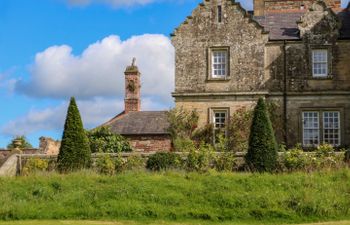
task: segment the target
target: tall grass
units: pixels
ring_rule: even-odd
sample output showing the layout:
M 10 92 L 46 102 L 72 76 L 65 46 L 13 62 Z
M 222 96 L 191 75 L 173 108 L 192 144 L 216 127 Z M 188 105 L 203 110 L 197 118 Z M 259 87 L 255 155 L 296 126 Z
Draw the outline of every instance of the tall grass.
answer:
M 270 222 L 279 224 L 284 223 L 335 220 L 350 218 L 350 170 L 342 170 L 334 172 L 278 174 L 247 174 L 210 172 L 205 174 L 174 172 L 153 173 L 143 172 L 128 172 L 114 176 L 103 176 L 87 171 L 66 175 L 50 174 L 25 177 L 5 178 L 0 179 L 0 220 L 47 219 L 118 219 L 147 220 L 152 219 L 178 221 L 190 220 L 225 221 L 253 221 Z

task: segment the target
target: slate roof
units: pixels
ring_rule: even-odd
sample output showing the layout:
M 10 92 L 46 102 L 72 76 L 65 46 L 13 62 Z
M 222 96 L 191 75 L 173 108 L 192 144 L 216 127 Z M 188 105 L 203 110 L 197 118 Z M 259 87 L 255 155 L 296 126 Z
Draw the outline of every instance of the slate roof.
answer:
M 146 135 L 144 134 L 154 135 L 158 134 L 159 135 L 170 134 L 167 130 L 169 126 L 168 118 L 167 115 L 167 111 L 141 111 L 137 112 L 130 112 L 126 114 L 121 114 L 117 116 L 102 126 L 110 126 L 111 131 L 119 134 L 126 135 Z
M 342 28 L 340 30 L 340 34 L 341 38 L 350 38 L 350 11 L 342 11 L 344 12 L 339 12 L 338 15 L 342 22 Z M 349 4 L 350 6 L 350 3 Z
M 254 18 L 260 25 L 264 27 L 265 31 L 268 31 L 270 40 L 296 40 L 300 39 L 299 34 L 299 30 L 297 25 L 297 21 L 299 21 L 301 17 L 306 12 L 293 12 L 289 13 L 283 12 L 285 13 L 270 13 L 263 16 L 255 16 Z M 342 27 L 340 31 L 340 38 L 345 39 L 350 37 L 350 11 L 344 11 L 336 13 L 342 22 Z

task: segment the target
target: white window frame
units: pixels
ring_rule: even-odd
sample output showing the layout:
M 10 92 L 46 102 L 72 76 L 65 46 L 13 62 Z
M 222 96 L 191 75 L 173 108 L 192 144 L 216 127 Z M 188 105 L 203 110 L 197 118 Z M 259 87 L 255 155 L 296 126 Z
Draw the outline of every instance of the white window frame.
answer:
M 328 50 L 326 49 L 313 49 L 312 52 L 312 71 L 313 77 L 327 77 L 329 72 L 329 61 Z M 317 58 L 317 54 L 322 54 L 320 57 L 325 59 L 321 59 Z M 323 73 L 316 70 L 323 70 L 324 68 L 325 72 Z M 316 64 L 320 66 L 320 68 L 316 68 Z
M 228 110 L 222 109 L 220 110 L 219 108 L 218 110 L 214 109 L 212 114 L 213 118 L 212 118 L 215 131 L 216 130 L 221 129 L 225 129 L 227 124 L 228 116 Z M 219 118 L 216 117 L 216 116 L 216 114 L 224 114 L 223 118 L 221 115 Z M 224 119 L 224 122 L 221 122 L 221 121 L 217 123 L 217 119 L 223 119 Z M 217 127 L 218 123 L 221 126 Z
M 229 57 L 228 50 L 226 49 L 212 49 L 211 54 L 211 76 L 212 78 L 216 78 L 225 79 L 228 75 L 228 67 Z M 221 56 L 220 56 L 216 54 L 221 54 Z
M 227 132 L 227 125 L 229 121 L 229 109 L 227 108 L 212 108 L 211 111 L 211 122 L 213 125 L 213 135 L 214 143 L 216 143 L 216 135 L 218 131 L 223 131 L 224 136 L 226 137 L 228 133 Z M 216 116 L 217 113 L 224 113 L 224 117 L 220 117 L 220 118 L 224 118 L 224 122 L 219 122 L 220 125 L 221 123 L 221 126 L 217 126 L 218 123 L 216 122 L 217 117 Z
M 340 112 L 338 111 L 324 111 L 323 114 L 323 142 L 326 143 L 330 144 L 334 146 L 339 146 L 341 143 L 341 129 Z
M 315 146 L 320 144 L 320 113 L 317 111 L 303 111 L 302 114 L 302 119 L 303 135 L 302 133 L 303 139 L 303 146 Z M 312 132 L 316 131 L 317 133 L 317 140 L 311 137 L 308 137 L 306 131 L 311 131 L 311 133 L 307 133 L 313 135 L 314 133 Z M 308 121 L 308 124 L 306 124 L 306 119 L 312 119 L 313 121 Z M 310 140 L 315 141 L 317 141 L 317 143 L 309 143 Z M 318 120 L 316 121 L 314 120 L 315 118 Z M 306 115 L 308 115 L 307 118 L 306 117 Z M 315 117 L 315 114 L 316 115 L 318 116 Z M 316 126 L 314 125 L 317 124 Z
M 313 110 L 307 110 L 302 112 L 302 140 L 303 146 L 308 147 L 312 147 L 317 146 L 323 143 L 326 143 L 335 146 L 340 146 L 342 141 L 341 134 L 341 128 L 342 124 L 341 115 L 341 110 L 321 110 L 317 111 Z M 312 138 L 317 133 L 317 139 Z

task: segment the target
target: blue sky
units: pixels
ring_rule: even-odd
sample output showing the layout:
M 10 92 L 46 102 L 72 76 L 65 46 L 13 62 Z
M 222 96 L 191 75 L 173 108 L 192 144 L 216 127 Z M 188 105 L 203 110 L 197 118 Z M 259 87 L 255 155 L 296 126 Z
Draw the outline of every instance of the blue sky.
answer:
M 142 74 L 142 110 L 168 109 L 174 105 L 170 93 L 173 89 L 174 59 L 174 50 L 170 42 L 169 35 L 191 12 L 202 0 L 0 0 L 0 148 L 4 148 L 15 135 L 26 135 L 33 145 L 37 146 L 39 136 L 49 136 L 57 139 L 61 138 L 67 103 L 70 96 L 76 96 L 86 129 L 91 128 L 107 120 L 123 110 L 123 70 L 135 55 Z M 241 0 L 242 5 L 249 10 L 252 6 L 252 0 Z M 344 6 L 349 0 L 343 0 Z

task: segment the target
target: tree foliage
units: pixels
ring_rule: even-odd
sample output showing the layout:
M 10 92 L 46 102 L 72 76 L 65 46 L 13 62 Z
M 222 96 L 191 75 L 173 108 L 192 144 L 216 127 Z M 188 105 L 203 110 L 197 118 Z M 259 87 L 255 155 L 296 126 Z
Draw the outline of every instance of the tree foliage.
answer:
M 100 127 L 87 132 L 87 134 L 89 139 L 91 151 L 94 153 L 96 152 L 111 153 L 126 152 L 130 152 L 133 150 L 132 149 L 128 141 L 122 136 L 118 134 L 112 133 L 109 127 Z
M 62 140 L 59 153 L 57 162 L 58 164 L 58 170 L 61 172 L 67 172 L 82 169 L 87 167 L 90 165 L 91 157 L 91 152 L 88 138 L 85 132 L 79 111 L 75 100 L 72 96 L 68 109 L 64 129 Z
M 20 145 L 18 147 L 21 149 L 29 149 L 34 147 L 27 141 L 27 140 L 25 136 L 20 136 L 13 138 L 9 144 L 7 145 L 7 149 L 14 149 L 15 147 L 15 142 L 18 140 L 20 140 Z
M 260 98 L 254 110 L 253 121 L 252 119 L 251 130 L 249 140 L 248 152 L 245 156 L 246 162 L 250 169 L 254 171 L 265 172 L 271 172 L 275 170 L 277 165 L 278 149 L 274 133 L 264 100 Z
M 170 110 L 168 113 L 168 120 L 170 124 L 170 126 L 168 130 L 170 134 L 173 139 L 180 138 L 192 138 L 194 132 L 198 126 L 199 115 L 198 114 L 195 110 L 191 111 L 187 111 L 182 108 L 177 108 Z
M 172 142 L 176 151 L 188 151 L 188 148 L 194 145 L 193 137 L 194 133 L 198 126 L 199 115 L 195 110 L 191 111 L 184 110 L 183 108 L 176 108 L 168 111 L 168 121 L 170 125 L 168 131 L 172 139 Z
M 250 134 L 250 128 L 252 121 L 253 110 L 250 108 L 245 107 L 241 107 L 236 111 L 232 114 L 230 121 L 228 125 L 228 131 L 227 144 L 229 149 L 238 152 L 236 151 L 240 151 L 244 152 L 247 151 L 248 147 L 248 138 Z

